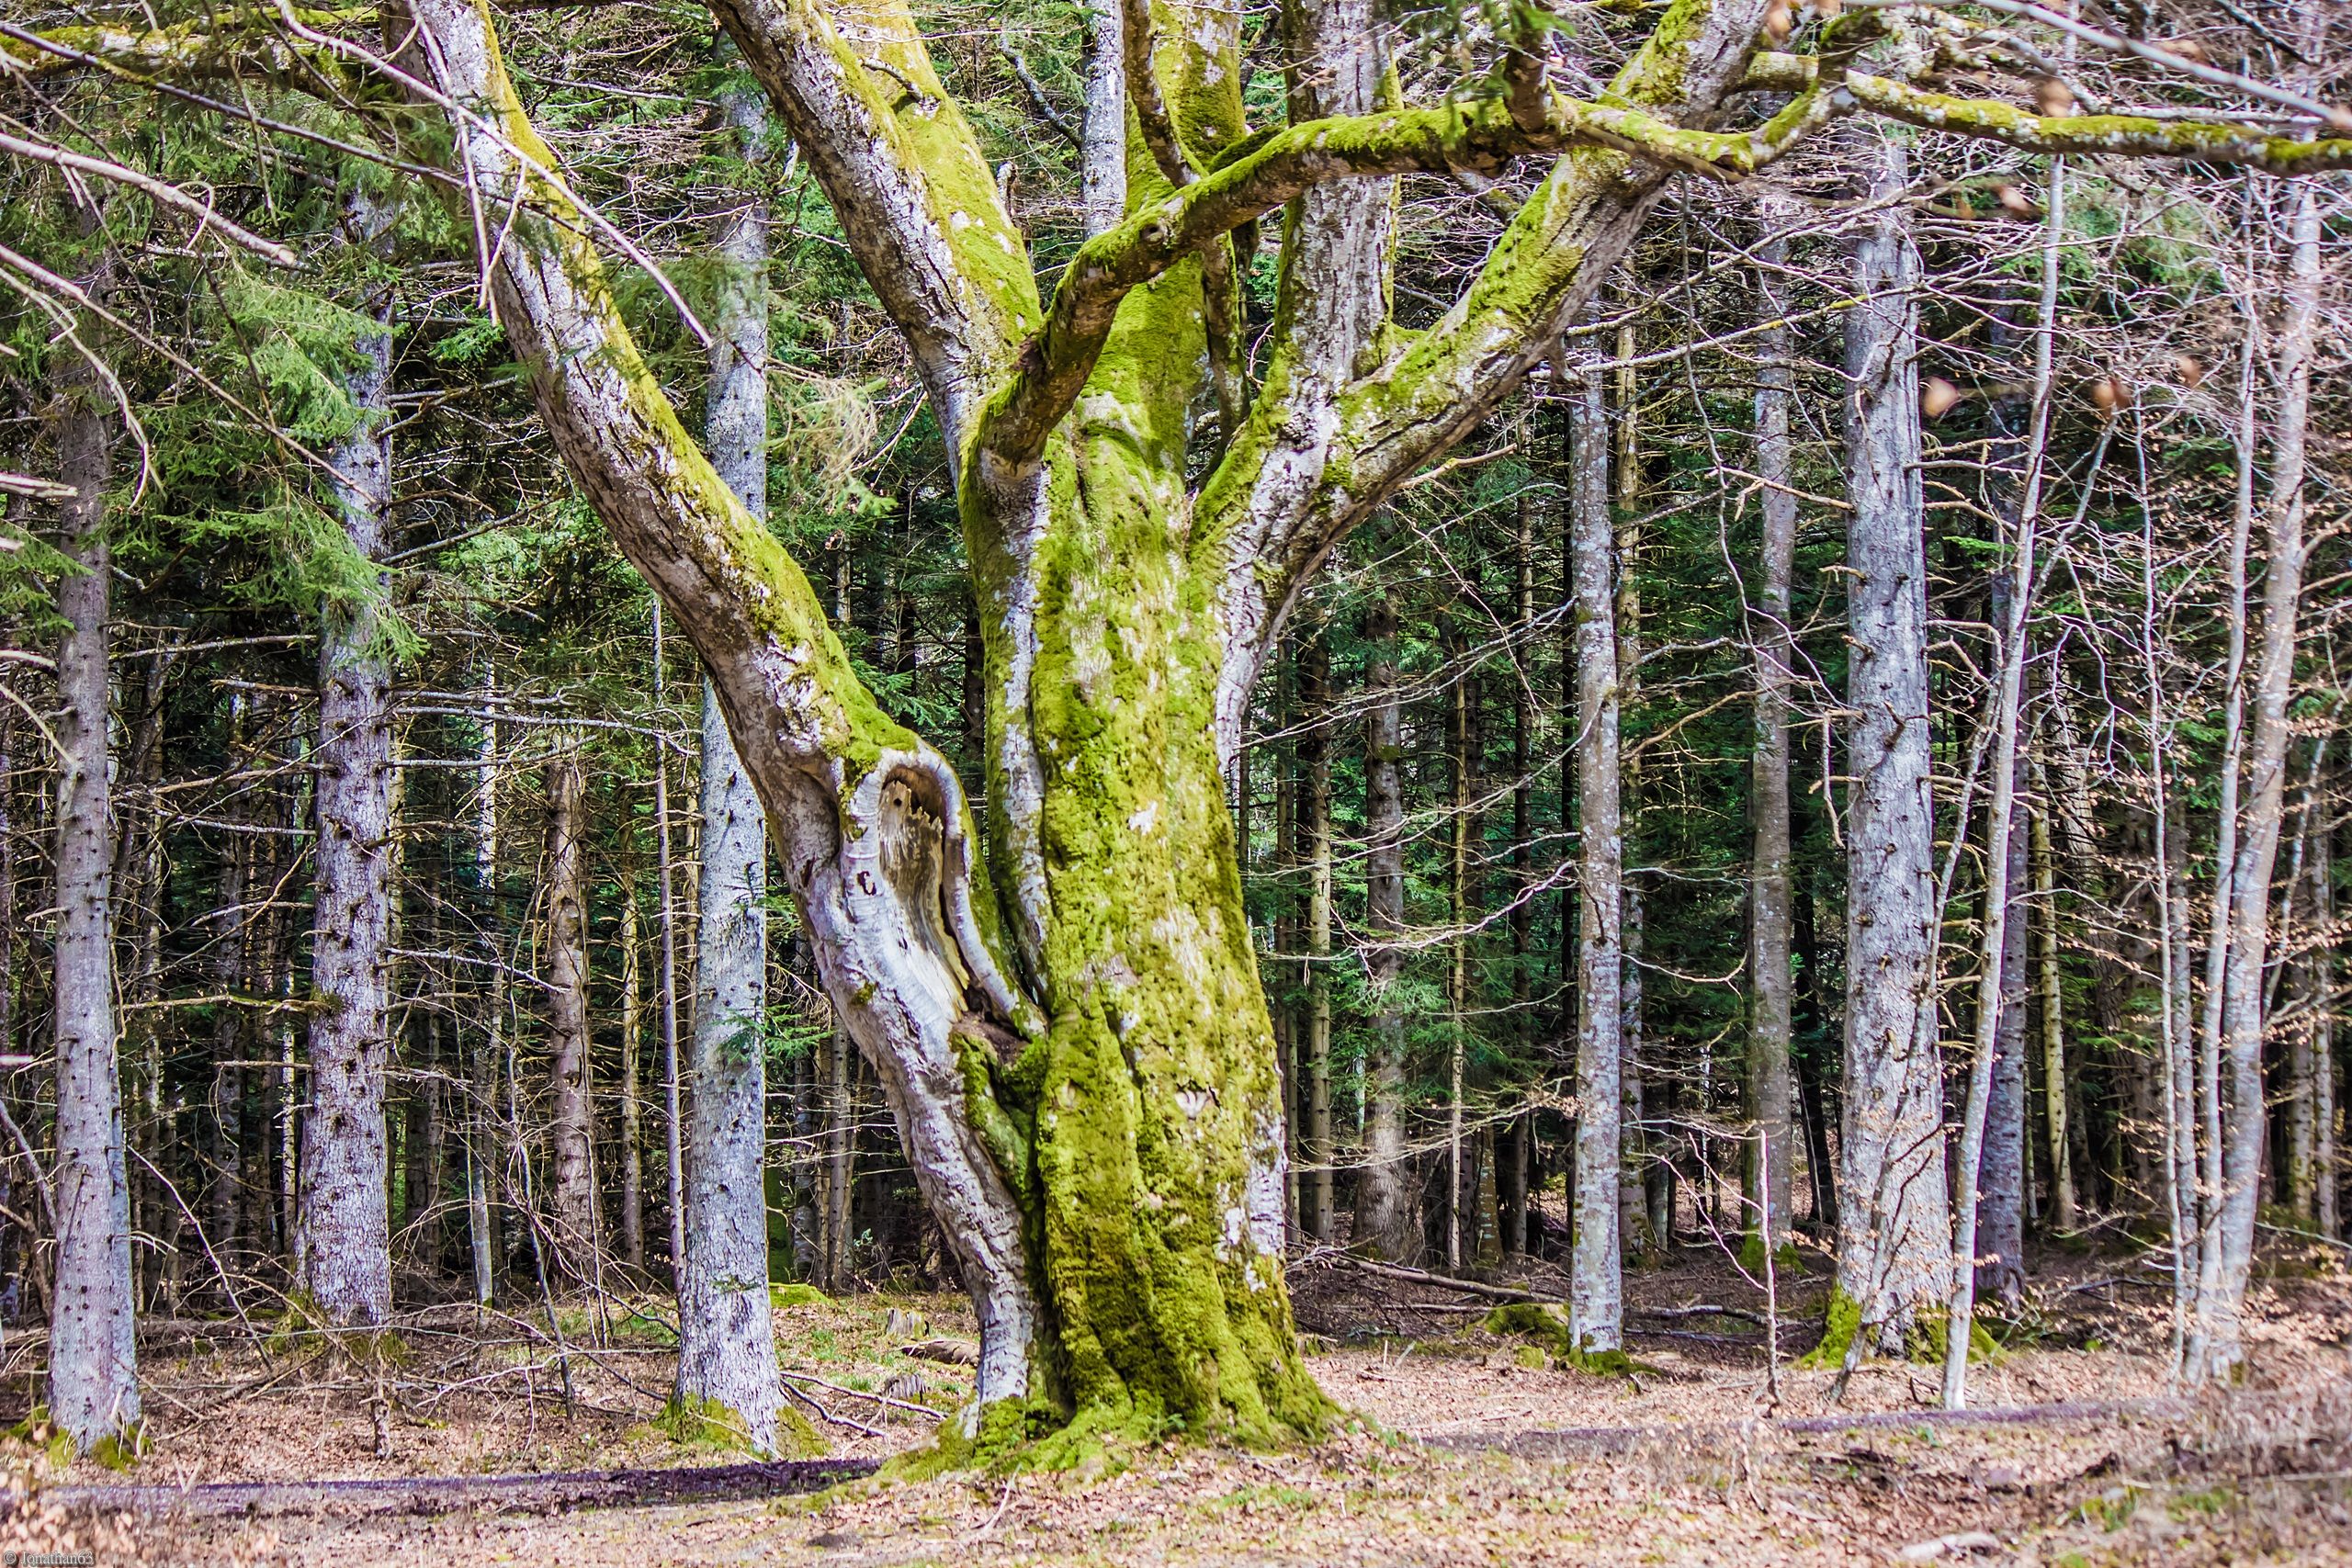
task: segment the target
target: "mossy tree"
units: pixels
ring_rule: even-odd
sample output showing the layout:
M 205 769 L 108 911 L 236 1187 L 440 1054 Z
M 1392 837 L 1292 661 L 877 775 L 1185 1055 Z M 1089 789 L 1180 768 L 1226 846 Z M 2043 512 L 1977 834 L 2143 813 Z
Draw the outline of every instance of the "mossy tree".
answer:
M 571 471 L 700 653 L 770 820 L 836 1010 L 887 1089 L 925 1193 L 956 1252 L 983 1329 L 978 1405 L 1058 1422 L 1276 1436 L 1317 1430 L 1327 1406 L 1297 1360 L 1281 1266 L 1283 1140 L 1272 1039 L 1242 911 L 1223 782 L 1248 693 L 1293 604 L 1340 537 L 1498 406 L 1596 291 L 1673 178 L 1748 174 L 1832 118 L 1864 111 L 2045 150 L 2193 154 L 2288 171 L 2352 164 L 2352 145 L 2109 116 L 2047 118 L 1935 94 L 1936 35 L 1875 10 L 1826 23 L 1817 56 L 1755 52 L 1788 18 L 1770 0 L 1674 0 L 1590 102 L 1557 91 L 1549 66 L 1569 39 L 1530 6 L 1455 17 L 1469 73 L 1427 107 L 1404 100 L 1361 0 L 1297 0 L 1284 10 L 1289 124 L 1254 131 L 1245 121 L 1238 13 L 1183 0 L 1129 0 L 1124 8 L 1125 216 L 1090 238 L 1047 294 L 972 127 L 946 91 L 906 0 L 719 0 L 713 7 L 821 184 L 866 278 L 910 345 L 950 456 L 983 637 L 985 814 L 936 747 L 888 717 L 856 676 L 802 570 L 720 481 L 640 359 L 614 300 L 595 235 L 510 85 L 481 0 L 414 0 L 403 68 L 418 97 L 446 110 L 506 329 Z M 1548 166 L 1459 299 L 1427 331 L 1405 332 L 1388 315 L 1390 184 L 1403 173 L 1492 173 L 1531 155 Z M 1245 354 L 1236 305 L 1261 217 L 1284 207 L 1272 327 Z

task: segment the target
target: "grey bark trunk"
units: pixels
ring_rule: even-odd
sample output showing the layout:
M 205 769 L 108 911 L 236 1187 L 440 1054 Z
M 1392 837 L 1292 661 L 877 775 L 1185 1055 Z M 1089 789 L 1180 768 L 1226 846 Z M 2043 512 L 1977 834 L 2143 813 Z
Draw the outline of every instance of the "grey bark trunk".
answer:
M 1080 57 L 1085 93 L 1080 150 L 1081 197 L 1087 235 L 1100 234 L 1118 224 L 1126 208 L 1127 104 L 1124 63 L 1123 6 L 1120 0 L 1091 0 Z
M 1405 1018 L 1394 990 L 1405 956 L 1396 943 L 1404 929 L 1404 817 L 1399 774 L 1402 755 L 1401 708 L 1397 699 L 1396 623 L 1393 604 L 1382 597 L 1368 607 L 1363 635 L 1370 650 L 1366 677 L 1369 693 L 1364 749 L 1366 921 L 1373 942 L 1365 959 L 1374 1007 L 1366 1087 L 1364 1163 L 1357 1182 L 1351 1241 L 1374 1257 L 1407 1262 L 1419 1253 L 1418 1234 L 1406 1188 L 1405 1088 L 1407 1071 Z
M 546 770 L 548 806 L 545 853 L 545 959 L 551 1096 L 550 1221 L 553 1228 L 554 1266 L 583 1281 L 593 1277 L 596 1242 L 591 1164 L 585 883 L 582 839 L 584 781 L 577 747 L 568 739 Z
M 391 1298 L 384 1084 L 389 1056 L 387 963 L 391 872 L 393 767 L 389 660 L 376 604 L 365 598 L 327 605 L 322 628 L 319 671 L 311 982 L 317 1006 L 309 1029 L 309 1088 L 301 1147 L 300 1205 L 294 1247 L 297 1282 L 330 1323 L 375 1326 L 390 1316 Z M 389 420 L 390 336 L 380 333 L 358 343 L 359 367 L 345 384 L 360 422 L 333 450 L 335 498 L 347 542 L 361 558 L 374 561 L 381 551 L 391 483 Z M 350 225 L 368 243 L 386 231 L 391 213 L 363 196 L 353 200 Z
M 75 494 L 60 505 L 63 552 L 73 568 L 58 580 L 54 603 L 64 626 L 57 655 L 61 752 L 53 874 L 57 907 L 53 991 L 56 1046 L 55 1281 L 48 1359 L 51 1416 L 81 1451 L 133 1435 L 141 1417 L 135 1347 L 130 1204 L 117 1053 L 112 942 L 113 827 L 109 773 L 108 671 L 111 559 L 104 498 L 110 476 L 111 423 L 94 373 L 69 355 L 51 419 L 62 480 Z
M 1871 1347 L 1896 1350 L 1920 1310 L 1942 1304 L 1951 1279 L 1950 1213 L 1942 1126 L 1942 1081 L 1936 1046 L 1932 960 L 1936 912 L 1928 698 L 1926 585 L 1917 359 L 1919 265 L 1899 196 L 1908 183 L 1905 132 L 1873 129 L 1865 146 L 1877 161 L 1871 189 L 1881 208 L 1855 251 L 1857 307 L 1847 315 L 1849 521 L 1849 771 L 1846 1064 L 1840 1160 L 1838 1292 L 1859 1311 L 1860 1334 Z
M 2320 213 L 2316 196 L 2306 187 L 2296 193 L 2292 248 L 2273 367 L 2281 397 L 2273 441 L 2261 645 L 2254 690 L 2246 762 L 2245 822 L 2233 867 L 2231 925 L 2223 985 L 2223 1024 L 2230 1081 L 2220 1231 L 2222 1297 L 2211 1308 L 2216 1325 L 2200 1373 L 2222 1376 L 2243 1359 L 2242 1305 L 2251 1267 L 2264 1133 L 2262 985 L 2269 943 L 2270 884 L 2279 840 L 2296 654 L 2295 635 L 2304 559 L 2304 476 L 2319 284 Z
M 1577 639 L 1580 908 L 1576 1204 L 1570 1318 L 1573 1340 L 1583 1351 L 1608 1351 L 1622 1348 L 1620 1055 L 1623 1021 L 1622 861 L 1617 649 L 1615 645 L 1614 545 L 1608 492 L 1609 428 L 1598 374 L 1587 373 L 1573 386 L 1571 401 L 1573 582 Z
M 1751 775 L 1752 858 L 1750 876 L 1749 963 L 1752 978 L 1750 1033 L 1747 1063 L 1747 1102 L 1757 1134 L 1747 1170 L 1748 1221 L 1768 1248 L 1777 1249 L 1788 1240 L 1791 1217 L 1791 856 L 1789 693 L 1793 680 L 1792 601 L 1796 521 L 1790 428 L 1793 373 L 1788 328 L 1777 324 L 1763 337 L 1755 408 L 1758 471 L 1762 483 L 1761 595 L 1755 608 L 1755 732 Z M 1786 239 L 1770 236 L 1758 248 L 1761 311 L 1776 322 L 1783 311 L 1778 295 L 1778 270 L 1786 264 Z M 1769 205 L 1761 212 L 1768 230 L 1782 214 Z
M 769 1303 L 765 1191 L 766 832 L 758 795 L 735 752 L 716 693 L 706 680 L 701 730 L 699 906 L 684 1261 L 679 1282 L 680 1347 L 675 1399 L 685 1408 L 722 1406 L 753 1451 L 775 1453 L 782 1400 Z M 718 248 L 725 272 L 714 316 L 705 443 L 717 472 L 757 518 L 766 515 L 768 409 L 767 211 L 756 199 L 726 220 Z M 730 95 L 725 108 L 748 157 L 757 159 L 767 130 L 764 102 L 754 94 Z

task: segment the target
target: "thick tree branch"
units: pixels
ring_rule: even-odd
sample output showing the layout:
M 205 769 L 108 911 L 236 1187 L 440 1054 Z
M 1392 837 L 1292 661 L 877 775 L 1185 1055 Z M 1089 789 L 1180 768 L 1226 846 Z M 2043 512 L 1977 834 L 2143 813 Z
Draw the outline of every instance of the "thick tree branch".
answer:
M 1038 293 L 1023 241 L 1003 209 L 989 164 L 969 125 L 942 87 L 904 0 L 873 0 L 857 7 L 854 40 L 818 0 L 713 0 L 712 7 L 777 109 L 836 210 L 854 218 L 842 225 L 851 251 L 887 310 L 909 340 L 956 459 L 979 396 L 1010 368 L 1016 347 L 1040 322 Z

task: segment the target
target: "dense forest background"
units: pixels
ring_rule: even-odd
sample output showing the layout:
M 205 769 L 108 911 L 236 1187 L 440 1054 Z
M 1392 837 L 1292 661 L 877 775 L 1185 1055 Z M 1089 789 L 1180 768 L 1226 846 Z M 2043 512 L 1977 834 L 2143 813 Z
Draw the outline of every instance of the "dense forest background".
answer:
M 1603 292 L 1542 366 L 1444 461 L 1424 468 L 1319 572 L 1251 699 L 1228 785 L 1250 931 L 1274 1012 L 1294 1249 L 1351 1246 L 1459 1276 L 1566 1256 L 1596 991 L 1581 981 L 1579 902 L 1607 894 L 1619 912 L 1623 1263 L 1713 1247 L 1786 1269 L 1825 1255 L 1849 1202 L 1836 1179 L 1847 1135 L 1856 640 L 1849 619 L 1854 257 L 1886 232 L 1914 256 L 1936 911 L 1930 963 L 1943 1105 L 1957 1152 L 1979 1041 L 1987 1311 L 2014 1308 L 2026 1245 L 2135 1243 L 2186 1272 L 2218 1201 L 2228 963 L 2257 990 L 2259 1225 L 2344 1238 L 2338 888 L 2350 775 L 2341 739 L 2352 200 L 2339 175 L 2292 181 L 2203 162 L 2062 159 L 1936 131 L 1905 132 L 1907 165 L 1837 128 L 1754 182 L 1676 182 Z M 135 1308 L 143 1318 L 279 1314 L 312 1289 L 298 1254 L 322 1124 L 311 1115 L 323 932 L 369 930 L 386 988 L 382 1162 L 399 1306 L 542 1300 L 668 1284 L 686 1235 L 684 1189 L 695 1158 L 702 673 L 534 412 L 523 369 L 487 301 L 484 248 L 511 243 L 440 171 L 447 134 L 273 12 L 20 7 L 0 27 L 0 1311 L 13 1324 L 56 1312 L 63 1205 L 57 975 L 74 903 L 74 715 L 98 713 L 111 784 L 103 870 Z M 936 416 L 845 243 L 842 219 L 783 130 L 741 110 L 757 89 L 697 5 L 499 6 L 519 94 L 604 246 L 620 305 L 652 375 L 702 429 L 714 321 L 738 280 L 720 240 L 755 209 L 765 221 L 753 282 L 766 317 L 766 517 L 812 579 L 859 675 L 978 795 L 984 778 L 981 632 Z M 829 1291 L 956 1277 L 872 1070 L 836 1026 L 784 878 L 757 893 L 765 914 L 764 1000 L 729 1036 L 763 1064 L 768 1276 Z M 1044 0 L 918 6 L 939 75 L 971 119 L 1040 275 L 1049 279 L 1082 241 L 1086 11 Z M 2234 85 L 2290 82 L 2306 102 L 2341 86 L 2342 42 L 2309 10 L 2085 4 L 2084 19 L 2225 79 L 2219 87 L 2048 29 L 2057 59 L 1985 44 L 1973 68 L 1994 89 L 2313 123 Z M 1392 297 L 1397 331 L 1434 322 L 1504 232 L 1511 175 L 1407 175 L 1397 183 Z M 345 765 L 389 770 L 384 878 L 355 929 L 322 923 L 322 794 Z M 1598 733 L 1579 640 L 1605 604 L 1620 885 L 1596 888 L 1588 784 Z M 387 682 L 389 751 L 347 763 L 320 702 L 354 668 Z M 1409 90 L 1486 36 L 1458 17 L 1399 12 L 1395 70 Z M 1244 104 L 1252 124 L 1283 118 L 1281 17 L 1250 10 Z M 75 582 L 106 579 L 99 708 L 74 707 Z M 1261 333 L 1277 309 L 1279 214 L 1241 254 L 1243 321 Z M 354 537 L 335 465 L 382 453 L 378 536 Z M 1578 485 L 1605 484 L 1604 596 L 1579 588 Z M 1604 57 L 1645 26 L 1639 6 L 1577 8 L 1575 48 Z M 138 172 L 144 185 L 36 155 L 42 148 Z M 1204 405 L 1192 461 L 1214 462 L 1220 435 Z M 74 509 L 103 496 L 102 549 Z M 2240 850 L 2276 841 L 2249 883 Z

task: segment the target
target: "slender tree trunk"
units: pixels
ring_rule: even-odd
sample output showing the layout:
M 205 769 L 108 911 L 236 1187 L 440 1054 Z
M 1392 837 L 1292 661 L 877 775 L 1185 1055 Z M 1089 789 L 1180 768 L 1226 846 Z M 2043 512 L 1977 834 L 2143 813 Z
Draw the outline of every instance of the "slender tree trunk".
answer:
M 2324 816 L 2314 834 L 2312 852 L 2313 920 L 2320 939 L 2312 955 L 2312 995 L 2314 1010 L 2312 1027 L 2313 1222 L 2318 1235 L 2333 1238 L 2340 1235 L 2336 1073 L 2334 1027 L 2337 977 L 2334 929 L 2332 875 L 2334 826 Z
M 1403 752 L 1396 653 L 1397 624 L 1392 602 L 1383 596 L 1373 601 L 1365 614 L 1363 636 L 1369 649 L 1366 682 L 1369 691 L 1364 750 L 1366 923 L 1372 941 L 1365 960 L 1375 1010 L 1371 1024 L 1370 1071 L 1367 1077 L 1364 1164 L 1357 1181 L 1351 1242 L 1374 1257 L 1407 1263 L 1419 1253 L 1407 1183 L 1404 1090 L 1407 1077 L 1406 1021 L 1395 987 L 1406 956 L 1397 944 L 1404 929 L 1404 817 L 1399 771 Z
M 1449 696 L 1448 746 L 1453 792 L 1449 841 L 1450 927 L 1446 997 L 1449 1049 L 1446 1105 L 1447 1184 L 1443 1203 L 1445 1252 L 1448 1269 L 1457 1271 L 1475 1250 L 1476 1235 L 1464 1238 L 1465 1187 L 1471 1186 L 1464 1100 L 1467 1053 L 1469 880 L 1469 851 L 1475 785 L 1471 756 L 1470 658 L 1458 626 L 1449 620 L 1444 645 L 1453 682 Z
M 545 851 L 545 969 L 552 1099 L 550 1117 L 551 1165 L 550 1191 L 555 1264 L 582 1281 L 592 1278 L 595 1235 L 590 1156 L 591 1121 L 588 1046 L 588 976 L 585 949 L 584 779 L 576 743 L 567 739 L 547 766 L 548 809 Z
M 1513 780 L 1510 927 L 1511 945 L 1510 1031 L 1522 1064 L 1535 1060 L 1538 1043 L 1530 1006 L 1533 886 L 1533 707 L 1532 683 L 1523 679 L 1511 682 Z M 1504 1145 L 1498 1152 L 1497 1173 L 1501 1257 L 1513 1260 L 1528 1249 L 1529 1190 L 1532 1116 L 1521 1111 L 1503 1124 Z M 1513 557 L 1516 577 L 1512 624 L 1522 637 L 1534 624 L 1534 527 L 1538 508 L 1534 492 L 1522 493 L 1515 512 L 1516 529 Z
M 659 1016 L 662 1049 L 668 1257 L 673 1283 L 682 1280 L 685 1252 L 684 1146 L 677 1010 L 676 924 L 666 750 L 656 748 L 654 785 L 660 902 L 657 919 L 661 944 Z M 657 712 L 663 705 L 665 662 L 662 606 L 657 594 L 651 611 L 654 696 Z
M 497 851 L 497 732 L 494 664 L 486 666 L 474 808 L 473 867 L 482 937 L 480 945 L 485 963 L 481 991 L 481 1026 L 472 1043 L 467 1122 L 468 1232 L 473 1294 L 479 1307 L 494 1301 L 496 1248 L 492 1198 L 502 1145 L 497 1103 L 498 1066 L 503 1056 L 506 992 L 503 949 L 495 933 L 501 928 Z
M 1995 1027 L 1993 1066 L 1979 1186 L 1980 1234 L 1976 1248 L 1977 1291 L 1997 1299 L 2005 1312 L 2014 1314 L 2022 1304 L 2024 1281 L 2023 1235 L 2026 1158 L 2026 1058 L 2028 1047 L 2028 953 L 2031 905 L 2026 900 L 2030 883 L 2028 815 L 2021 805 L 2013 807 L 2006 837 L 2007 914 L 1999 952 L 1999 1015 Z M 2025 766 L 2021 753 L 2016 764 L 2021 800 Z
M 392 841 L 392 737 L 390 720 L 390 664 L 375 603 L 364 596 L 325 609 L 320 650 L 311 978 L 318 1007 L 311 1021 L 299 1226 L 293 1246 L 297 1282 L 329 1322 L 375 1326 L 386 1321 L 391 1303 L 384 1077 L 390 1055 L 387 974 Z M 359 342 L 360 367 L 345 382 L 360 423 L 333 451 L 336 500 L 346 540 L 361 560 L 380 555 L 390 493 L 389 401 L 391 344 L 387 333 Z M 392 212 L 364 195 L 353 198 L 350 225 L 369 244 L 389 229 Z
M 2296 651 L 2295 637 L 2305 552 L 2303 486 L 2318 301 L 2321 224 L 2317 196 L 2304 187 L 2295 191 L 2292 248 L 2273 369 L 2281 392 L 2273 444 L 2260 651 L 2255 679 L 2246 762 L 2245 822 L 2232 871 L 2231 926 L 2223 980 L 2223 1026 L 2229 1077 L 2229 1102 L 2222 1162 L 2221 1298 L 2212 1304 L 2217 1326 L 2199 1374 L 2222 1377 L 2244 1359 L 2241 1311 L 2250 1271 L 2264 1136 L 2262 977 L 2267 961 L 2270 885 L 2280 833 Z
M 2030 849 L 2036 919 L 2036 984 L 2041 1004 L 2040 1021 L 2045 1089 L 2044 1102 L 2049 1184 L 2048 1228 L 2061 1234 L 2073 1232 L 2078 1224 L 2067 1122 L 2067 1065 L 2064 1045 L 2064 1004 L 2062 978 L 2054 856 L 2050 831 L 2050 811 L 2045 796 L 2044 804 L 2031 815 Z
M 1580 878 L 1579 1007 L 1575 1244 L 1571 1289 L 1571 1333 L 1577 1348 L 1593 1352 L 1619 1349 L 1622 1344 L 1620 1055 L 1623 1021 L 1622 863 L 1618 695 L 1621 667 L 1615 644 L 1614 544 L 1608 498 L 1608 423 L 1598 374 L 1588 373 L 1570 388 L 1575 607 L 1578 694 L 1577 731 Z
M 1762 580 L 1753 624 L 1756 691 L 1751 787 L 1749 955 L 1752 988 L 1746 1099 L 1758 1137 L 1750 1146 L 1746 1194 L 1751 1207 L 1744 1221 L 1770 1249 L 1787 1243 L 1791 1215 L 1791 850 L 1789 694 L 1793 679 L 1792 580 L 1797 516 L 1790 430 L 1793 381 L 1791 334 L 1782 323 L 1778 273 L 1786 265 L 1787 241 L 1768 231 L 1787 218 L 1782 207 L 1770 203 L 1759 209 L 1769 234 L 1758 249 L 1761 311 L 1775 324 L 1763 337 L 1755 408 L 1758 473 L 1762 481 Z
M 53 995 L 56 1048 L 55 1280 L 49 1350 L 49 1404 L 51 1417 L 78 1450 L 133 1438 L 141 1417 L 135 1347 L 130 1203 L 117 1053 L 113 953 L 113 845 L 108 703 L 111 555 L 105 505 L 110 476 L 111 418 L 95 374 L 62 344 L 64 363 L 50 423 L 58 448 L 61 479 L 74 494 L 61 503 L 62 550 L 70 566 L 55 585 L 55 607 L 63 626 L 57 655 L 60 760 L 53 871 L 56 913 Z
M 631 1269 L 642 1269 L 645 1264 L 644 1235 L 642 1049 L 644 1022 L 641 928 L 633 863 L 623 874 L 618 932 L 622 1016 L 619 1095 L 619 1145 L 620 1208 L 618 1228 L 622 1258 Z
M 1858 305 L 1846 319 L 1849 606 L 1849 798 L 1846 1059 L 1840 1156 L 1838 1315 L 1848 1310 L 1867 1347 L 1895 1351 L 1922 1309 L 1940 1306 L 1950 1292 L 1951 1246 L 1932 973 L 1935 905 L 1917 362 L 1918 263 L 1899 197 L 1908 183 L 1906 132 L 1872 129 L 1862 143 L 1876 162 L 1871 190 L 1879 209 L 1855 252 Z
M 1635 840 L 1641 793 L 1641 762 L 1635 757 L 1621 763 L 1620 835 L 1622 921 L 1618 933 L 1621 981 L 1619 1041 L 1620 1250 L 1668 1252 L 1673 1247 L 1672 1150 L 1678 1139 L 1663 1134 L 1652 1137 L 1645 1117 L 1665 1107 L 1645 1107 L 1645 977 L 1641 964 L 1645 945 L 1645 912 L 1642 887 L 1623 861 L 1623 845 Z M 1640 558 L 1640 509 L 1643 491 L 1637 372 L 1623 362 L 1615 372 L 1614 468 L 1613 471 L 1615 652 L 1618 672 L 1615 711 L 1620 716 L 1641 702 L 1642 601 L 1637 567 Z M 1618 329 L 1617 357 L 1630 362 L 1639 344 L 1630 321 Z M 1702 1056 L 1702 1080 L 1712 1062 Z
M 716 692 L 706 680 L 702 719 L 700 878 L 685 1261 L 679 1285 L 680 1342 L 675 1400 L 710 1417 L 719 1406 L 753 1452 L 775 1452 L 781 1393 L 769 1301 L 765 1192 L 766 832 L 761 804 L 731 743 Z M 756 198 L 725 220 L 718 249 L 725 271 L 715 311 L 705 442 L 715 468 L 755 518 L 766 514 L 768 402 L 767 210 Z M 725 107 L 747 157 L 757 161 L 768 130 L 764 100 L 751 93 L 731 93 Z
M 1298 658 L 1299 690 L 1305 727 L 1298 740 L 1304 774 L 1304 836 L 1306 841 L 1307 906 L 1305 934 L 1306 1026 L 1300 1085 L 1300 1232 L 1307 1240 L 1326 1244 L 1335 1237 L 1331 1063 L 1332 1005 L 1329 970 L 1332 924 L 1332 861 L 1329 652 L 1328 639 L 1317 630 L 1303 637 Z

